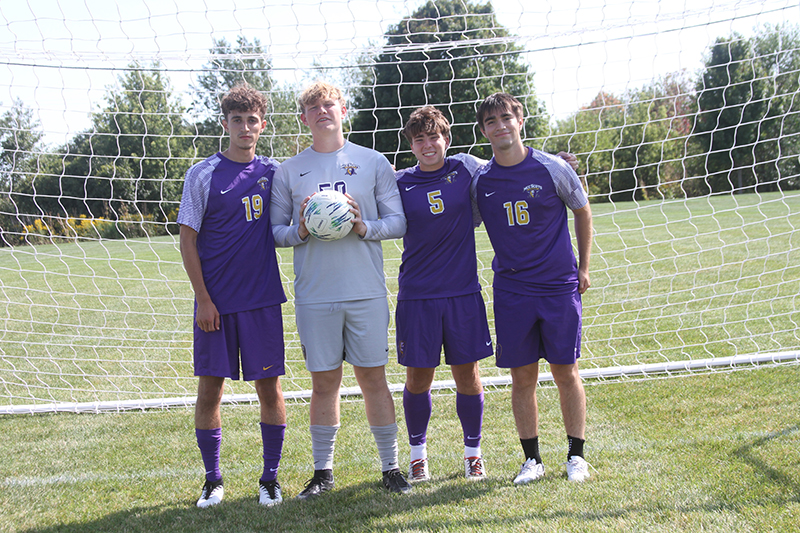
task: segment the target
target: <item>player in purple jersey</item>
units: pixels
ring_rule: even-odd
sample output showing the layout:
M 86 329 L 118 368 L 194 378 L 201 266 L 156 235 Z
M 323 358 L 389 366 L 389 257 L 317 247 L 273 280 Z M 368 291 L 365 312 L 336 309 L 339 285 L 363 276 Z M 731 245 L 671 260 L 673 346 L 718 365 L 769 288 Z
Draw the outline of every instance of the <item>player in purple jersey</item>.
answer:
M 397 172 L 397 179 L 407 221 L 399 283 L 396 317 L 398 362 L 408 368 L 403 400 L 410 447 L 409 479 L 415 482 L 430 479 L 427 456 L 427 429 L 432 410 L 431 386 L 443 347 L 456 384 L 456 408 L 463 430 L 465 475 L 469 479 L 483 479 L 486 474 L 480 445 L 483 414 L 483 394 L 478 361 L 492 354 L 491 340 L 478 278 L 474 227 L 481 223 L 470 187 L 474 176 L 486 161 L 467 154 L 445 155 L 450 142 L 450 124 L 442 113 L 429 105 L 412 113 L 403 131 L 418 161 L 417 166 Z M 563 152 L 558 156 L 577 166 L 577 158 Z
M 286 412 L 279 377 L 284 374 L 284 352 L 281 304 L 286 300 L 280 280 L 268 208 L 277 161 L 254 155 L 258 138 L 265 127 L 266 99 L 256 89 L 242 85 L 232 88 L 222 101 L 223 126 L 229 137 L 229 148 L 193 166 L 187 171 L 178 219 L 180 226 L 180 248 L 184 266 L 195 293 L 194 364 L 199 381 L 195 415 L 196 437 L 206 471 L 206 479 L 197 507 L 217 505 L 225 495 L 220 468 L 221 426 L 220 406 L 225 378 L 239 379 L 240 365 L 243 378 L 254 382 L 259 401 L 264 465 L 259 484 L 259 502 L 267 507 L 282 502 L 281 489 L 277 479 L 286 425 Z
M 335 437 L 340 426 L 339 399 L 344 360 L 350 363 L 363 395 L 366 415 L 380 456 L 383 486 L 391 492 L 406 493 L 412 489 L 398 467 L 397 428 L 394 405 L 385 374 L 388 357 L 388 332 L 389 316 L 381 240 L 401 237 L 407 227 L 393 171 L 386 157 L 376 151 L 350 143 L 344 137 L 342 124 L 347 111 L 341 90 L 325 82 L 314 82 L 299 97 L 302 122 L 311 130 L 313 145 L 280 165 L 276 177 L 270 209 L 277 246 L 293 246 L 293 255 L 296 320 L 303 353 L 312 381 L 310 420 L 314 474 L 297 498 L 304 499 L 317 497 L 334 488 L 333 467 Z M 305 206 L 312 195 L 326 189 L 338 190 L 348 195 L 354 216 L 352 232 L 339 240 L 323 241 L 310 237 L 303 218 Z
M 590 287 L 589 264 L 592 240 L 592 218 L 587 196 L 575 172 L 561 160 L 524 146 L 520 134 L 524 121 L 522 104 L 510 94 L 497 93 L 486 98 L 478 109 L 477 119 L 479 127 L 492 146 L 494 157 L 478 174 L 476 182 L 477 203 L 495 252 L 493 289 L 497 347 L 496 362 L 499 367 L 510 368 L 512 380 L 512 406 L 518 433 L 526 459 L 514 482 L 524 485 L 545 475 L 538 444 L 538 409 L 536 393 L 540 358 L 547 360 L 559 393 L 561 409 L 568 440 L 567 474 L 570 481 L 583 481 L 589 477 L 588 465 L 583 456 L 585 432 L 586 400 L 577 362 L 580 355 L 581 318 L 581 295 Z M 567 207 L 574 213 L 579 262 L 576 266 L 567 222 Z
M 465 476 L 472 480 L 485 478 L 486 474 L 480 445 L 483 415 L 483 394 L 478 361 L 493 354 L 492 342 L 478 278 L 471 189 L 473 175 L 485 161 L 466 154 L 445 157 L 450 141 L 450 124 L 442 113 L 433 107 L 427 106 L 413 111 L 403 131 L 418 162 L 417 166 L 397 172 L 397 180 L 407 220 L 396 313 L 398 363 L 408 367 L 403 402 L 410 446 L 409 481 L 416 482 L 430 479 L 427 454 L 427 430 L 432 410 L 431 388 L 442 349 L 456 384 L 456 409 L 463 431 Z

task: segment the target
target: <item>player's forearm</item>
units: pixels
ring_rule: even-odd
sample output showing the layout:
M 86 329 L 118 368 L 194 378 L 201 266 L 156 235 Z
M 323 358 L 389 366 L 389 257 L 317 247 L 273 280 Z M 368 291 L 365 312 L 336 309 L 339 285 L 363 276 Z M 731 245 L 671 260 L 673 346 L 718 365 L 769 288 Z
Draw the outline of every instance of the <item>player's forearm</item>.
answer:
M 593 235 L 593 225 L 590 204 L 587 203 L 584 207 L 573 211 L 575 224 L 575 229 L 578 252 L 579 269 L 588 274 Z
M 367 240 L 381 240 L 401 238 L 405 234 L 407 225 L 405 215 L 401 213 L 396 213 L 387 215 L 378 220 L 363 221 L 367 227 L 366 235 L 363 238 Z
M 184 268 L 189 279 L 198 302 L 207 301 L 212 301 L 206 287 L 202 271 L 202 267 L 196 243 L 197 236 L 197 232 L 187 226 L 182 225 L 180 229 L 180 250 Z

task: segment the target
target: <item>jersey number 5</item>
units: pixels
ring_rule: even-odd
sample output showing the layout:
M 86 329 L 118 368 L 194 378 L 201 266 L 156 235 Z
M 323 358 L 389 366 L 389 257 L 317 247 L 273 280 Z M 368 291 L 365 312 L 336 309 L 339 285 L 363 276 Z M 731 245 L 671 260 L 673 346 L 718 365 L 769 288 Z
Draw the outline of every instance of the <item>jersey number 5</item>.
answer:
M 441 193 L 441 190 L 437 190 L 426 193 L 429 201 L 430 208 L 431 214 L 441 214 L 444 210 L 444 205 L 443 201 L 440 197 Z
M 529 214 L 527 210 L 528 205 L 525 200 L 515 202 L 512 206 L 512 202 L 507 202 L 502 205 L 506 211 L 509 226 L 520 225 L 527 225 L 529 222 Z

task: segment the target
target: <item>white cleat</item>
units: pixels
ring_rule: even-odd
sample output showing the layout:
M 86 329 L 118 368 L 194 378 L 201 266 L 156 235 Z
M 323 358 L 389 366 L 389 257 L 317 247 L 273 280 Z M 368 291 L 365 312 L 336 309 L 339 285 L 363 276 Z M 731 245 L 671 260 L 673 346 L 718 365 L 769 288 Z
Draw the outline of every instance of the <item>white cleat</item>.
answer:
M 589 469 L 589 465 L 582 456 L 572 456 L 566 464 L 568 481 L 582 482 L 590 477 Z
M 218 480 L 220 481 L 212 482 L 206 481 L 203 487 L 201 495 L 197 502 L 197 507 L 204 508 L 216 505 L 220 503 L 224 496 L 223 480 Z
M 535 459 L 532 458 L 527 460 L 522 466 L 520 472 L 514 480 L 514 483 L 518 485 L 527 484 L 540 479 L 544 476 L 545 471 L 543 463 L 536 463 Z

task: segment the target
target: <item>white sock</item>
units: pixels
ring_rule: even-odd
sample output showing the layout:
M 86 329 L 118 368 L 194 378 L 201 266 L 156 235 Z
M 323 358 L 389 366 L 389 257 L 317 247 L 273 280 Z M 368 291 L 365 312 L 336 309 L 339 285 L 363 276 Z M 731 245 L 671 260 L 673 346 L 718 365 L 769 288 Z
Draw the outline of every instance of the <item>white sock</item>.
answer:
M 416 460 L 423 459 L 427 458 L 427 446 L 425 442 L 423 444 L 415 446 L 410 446 L 410 461 L 412 462 Z
M 465 446 L 464 456 L 465 458 L 474 457 L 482 457 L 481 448 L 479 447 L 471 447 Z

